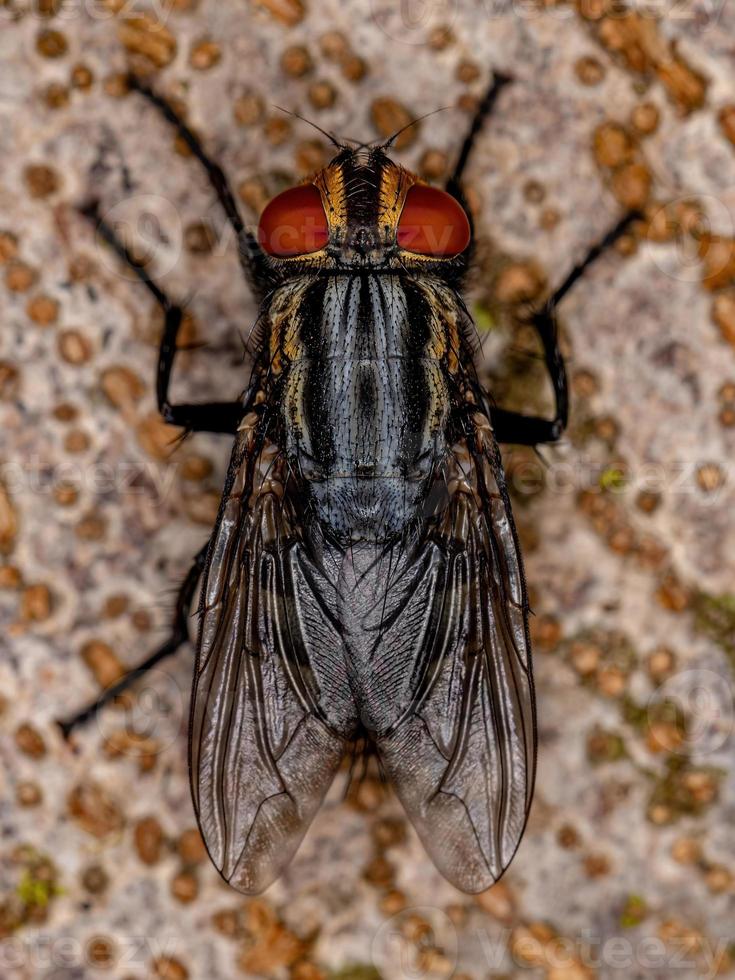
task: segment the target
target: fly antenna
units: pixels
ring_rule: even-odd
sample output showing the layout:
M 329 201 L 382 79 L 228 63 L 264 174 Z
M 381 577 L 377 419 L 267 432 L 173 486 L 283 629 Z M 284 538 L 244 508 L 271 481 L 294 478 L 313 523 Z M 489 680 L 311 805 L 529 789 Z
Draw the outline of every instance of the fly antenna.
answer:
M 290 110 L 278 105 L 274 105 L 275 108 L 306 123 L 311 126 L 329 139 L 332 144 L 337 148 L 341 150 L 346 149 L 346 146 L 341 142 L 331 133 L 327 131 L 311 120 L 292 110 Z
M 422 115 L 412 120 L 397 131 L 386 141 L 380 145 L 379 149 L 384 150 L 388 149 L 403 132 L 427 118 L 445 110 L 455 108 L 452 106 L 443 106 Z

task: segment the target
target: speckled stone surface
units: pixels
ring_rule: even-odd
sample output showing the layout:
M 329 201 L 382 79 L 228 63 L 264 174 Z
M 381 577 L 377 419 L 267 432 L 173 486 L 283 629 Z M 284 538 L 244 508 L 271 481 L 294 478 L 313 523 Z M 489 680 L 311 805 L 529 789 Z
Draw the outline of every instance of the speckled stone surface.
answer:
M 733 667 L 735 660 L 735 144 L 735 6 L 727 0 L 626 4 L 462 0 L 399 4 L 381 0 L 164 0 L 160 3 L 5 0 L 0 6 L 0 974 L 1 978 L 224 978 L 261 975 L 306 980 L 401 980 L 420 977 L 687 978 L 723 976 L 733 969 L 735 852 Z M 305 123 L 277 111 L 279 104 L 345 136 L 372 138 L 393 120 L 460 104 L 423 121 L 400 153 L 401 162 L 437 176 L 456 151 L 472 104 L 496 69 L 515 77 L 478 144 L 467 179 L 481 247 L 470 294 L 485 342 L 488 376 L 500 401 L 530 410 L 550 407 L 531 340 L 517 323 L 518 302 L 560 282 L 574 262 L 633 204 L 647 213 L 623 247 L 601 259 L 563 302 L 562 329 L 573 383 L 572 425 L 559 447 L 506 453 L 533 603 L 541 751 L 536 796 L 525 840 L 505 879 L 484 896 L 465 897 L 439 878 L 390 796 L 371 774 L 344 799 L 344 779 L 333 791 L 288 873 L 260 899 L 243 899 L 220 882 L 196 839 L 186 771 L 186 721 L 192 648 L 156 669 L 125 710 L 109 709 L 66 745 L 54 725 L 163 640 L 174 591 L 211 527 L 228 457 L 228 439 L 196 434 L 181 445 L 156 420 L 153 382 L 160 320 L 148 295 L 96 239 L 76 207 L 91 199 L 153 259 L 152 271 L 172 296 L 186 301 L 192 318 L 175 370 L 175 396 L 195 400 L 239 394 L 247 374 L 241 350 L 256 313 L 217 203 L 195 161 L 175 147 L 170 128 L 120 81 L 130 62 L 181 107 L 232 179 L 249 222 L 269 195 L 318 165 L 325 141 Z

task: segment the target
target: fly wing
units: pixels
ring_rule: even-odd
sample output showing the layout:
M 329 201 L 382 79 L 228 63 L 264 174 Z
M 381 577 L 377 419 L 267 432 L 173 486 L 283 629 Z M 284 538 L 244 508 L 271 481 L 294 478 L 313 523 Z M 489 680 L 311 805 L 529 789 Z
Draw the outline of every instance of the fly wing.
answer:
M 259 893 L 280 874 L 293 855 L 333 779 L 345 749 L 345 738 L 324 720 L 323 702 L 336 704 L 347 737 L 354 709 L 338 661 L 321 689 L 314 650 L 340 651 L 339 635 L 317 595 L 323 582 L 305 555 L 290 523 L 282 461 L 276 448 L 261 439 L 256 451 L 257 427 L 252 415 L 241 428 L 233 453 L 225 493 L 207 563 L 202 590 L 200 630 L 190 724 L 190 766 L 193 800 L 201 831 L 212 860 L 225 880 L 243 893 Z
M 521 560 L 497 451 L 487 421 L 482 417 L 470 449 L 465 443 L 455 448 L 446 477 L 444 502 L 429 521 L 420 549 L 403 581 L 410 583 L 401 596 L 401 579 L 391 587 L 399 613 L 387 628 L 394 637 L 418 636 L 406 660 L 417 679 L 410 702 L 376 743 L 382 764 L 421 839 L 440 871 L 457 887 L 473 894 L 495 883 L 511 861 L 523 834 L 533 791 L 536 748 L 535 707 L 527 625 L 527 603 Z M 424 624 L 423 629 L 405 629 L 418 615 Z M 422 584 L 415 581 L 415 569 L 422 567 Z

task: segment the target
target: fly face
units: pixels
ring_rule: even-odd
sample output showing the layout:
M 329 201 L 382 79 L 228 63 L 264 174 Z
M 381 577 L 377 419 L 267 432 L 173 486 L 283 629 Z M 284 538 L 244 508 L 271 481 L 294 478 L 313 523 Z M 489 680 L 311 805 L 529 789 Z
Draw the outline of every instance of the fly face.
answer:
M 428 185 L 389 158 L 382 148 L 344 149 L 309 182 L 284 192 L 272 200 L 261 215 L 258 240 L 270 258 L 277 277 L 288 278 L 298 271 L 397 271 L 431 267 L 455 275 L 466 266 L 466 255 L 471 242 L 470 222 L 456 199 L 446 192 Z

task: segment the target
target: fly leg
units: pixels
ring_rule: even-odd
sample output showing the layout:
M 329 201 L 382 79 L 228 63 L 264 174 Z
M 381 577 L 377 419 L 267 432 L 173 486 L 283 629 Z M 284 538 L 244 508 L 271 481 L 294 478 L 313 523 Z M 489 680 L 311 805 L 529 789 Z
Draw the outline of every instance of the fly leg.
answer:
M 63 735 L 66 739 L 74 729 L 84 724 L 92 718 L 104 707 L 130 688 L 146 673 L 167 657 L 172 656 L 188 639 L 187 623 L 196 586 L 205 563 L 208 544 L 195 557 L 194 562 L 178 592 L 173 623 L 169 638 L 137 667 L 131 670 L 103 692 L 96 700 L 68 719 L 57 721 Z
M 130 87 L 146 98 L 177 131 L 178 135 L 203 167 L 231 226 L 237 237 L 240 261 L 244 272 L 252 284 L 267 278 L 265 258 L 254 235 L 246 229 L 229 182 L 223 170 L 207 154 L 198 138 L 168 101 L 156 93 L 135 75 L 131 74 L 129 78 Z
M 598 243 L 591 247 L 582 261 L 574 267 L 562 283 L 545 302 L 542 308 L 531 315 L 530 321 L 535 328 L 542 342 L 546 367 L 553 387 L 555 402 L 555 416 L 550 420 L 491 407 L 491 414 L 495 435 L 498 442 L 532 445 L 557 441 L 562 434 L 568 420 L 568 393 L 565 363 L 558 344 L 558 325 L 556 315 L 558 305 L 591 264 L 615 244 L 627 230 L 632 222 L 641 218 L 640 212 L 627 213 Z
M 172 405 L 169 399 L 170 381 L 177 349 L 176 341 L 183 318 L 183 309 L 178 305 L 173 303 L 157 284 L 152 281 L 142 263 L 138 261 L 118 238 L 112 228 L 99 216 L 97 204 L 93 203 L 82 208 L 82 212 L 95 226 L 98 233 L 131 269 L 155 299 L 164 312 L 165 319 L 163 335 L 160 347 L 157 371 L 157 400 L 160 413 L 166 422 L 193 432 L 204 431 L 234 435 L 243 413 L 242 403 L 238 401 Z
M 497 73 L 493 79 L 492 83 L 475 111 L 470 127 L 462 146 L 453 172 L 447 181 L 446 190 L 461 202 L 463 198 L 460 185 L 464 171 L 477 137 L 485 122 L 491 114 L 501 89 L 511 82 L 511 78 Z

